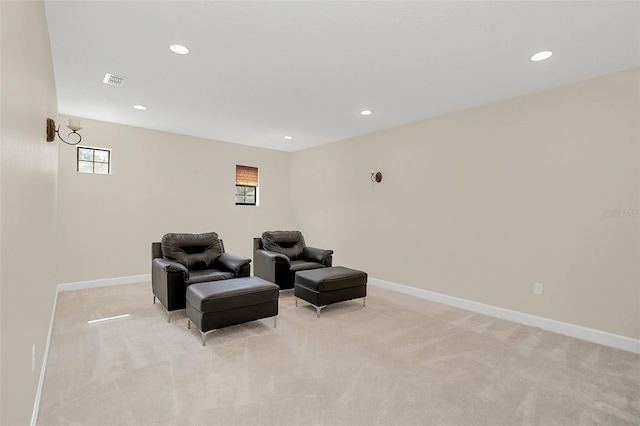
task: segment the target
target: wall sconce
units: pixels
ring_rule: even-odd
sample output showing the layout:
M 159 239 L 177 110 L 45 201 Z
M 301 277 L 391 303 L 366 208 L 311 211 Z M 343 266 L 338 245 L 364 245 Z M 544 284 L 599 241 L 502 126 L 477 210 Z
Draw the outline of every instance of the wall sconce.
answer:
M 59 132 L 60 126 L 56 128 L 56 124 L 53 119 L 47 118 L 46 124 L 46 128 L 47 142 L 51 142 L 55 140 L 55 135 L 57 134 L 59 139 L 63 142 L 69 145 L 76 145 L 80 143 L 83 137 L 77 132 L 82 129 L 79 119 L 70 119 L 68 127 L 71 131 L 68 135 L 68 137 L 73 134 L 78 137 L 78 141 L 74 143 L 64 140 L 61 136 Z
M 374 182 L 380 183 L 382 179 L 382 174 L 380 171 L 376 171 L 372 169 L 370 170 L 371 180 Z

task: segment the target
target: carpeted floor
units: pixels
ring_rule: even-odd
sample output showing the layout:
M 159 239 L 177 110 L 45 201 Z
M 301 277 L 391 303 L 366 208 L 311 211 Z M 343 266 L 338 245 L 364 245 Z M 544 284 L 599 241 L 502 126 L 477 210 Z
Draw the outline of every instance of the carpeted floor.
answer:
M 640 356 L 370 286 L 365 308 L 360 299 L 326 307 L 318 320 L 314 309 L 302 301 L 296 309 L 292 290 L 281 291 L 277 329 L 270 318 L 216 331 L 208 336 L 206 347 L 201 346 L 199 332 L 194 328 L 188 331 L 184 311 L 174 315 L 168 325 L 162 306 L 152 304 L 150 282 L 60 293 L 37 425 L 121 425 L 429 425 L 590 425 L 640 424 Z M 129 317 L 88 324 L 89 320 L 125 314 Z

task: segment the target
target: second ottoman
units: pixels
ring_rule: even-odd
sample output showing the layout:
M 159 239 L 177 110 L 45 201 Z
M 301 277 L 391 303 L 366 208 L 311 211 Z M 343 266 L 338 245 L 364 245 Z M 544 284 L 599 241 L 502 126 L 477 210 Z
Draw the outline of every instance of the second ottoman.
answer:
M 367 274 L 364 272 L 340 266 L 301 271 L 295 274 L 294 293 L 296 300 L 296 307 L 298 303 L 298 298 L 302 299 L 313 305 L 316 309 L 317 317 L 320 318 L 320 312 L 326 305 L 359 298 L 363 298 L 363 307 L 365 305 L 367 278 Z

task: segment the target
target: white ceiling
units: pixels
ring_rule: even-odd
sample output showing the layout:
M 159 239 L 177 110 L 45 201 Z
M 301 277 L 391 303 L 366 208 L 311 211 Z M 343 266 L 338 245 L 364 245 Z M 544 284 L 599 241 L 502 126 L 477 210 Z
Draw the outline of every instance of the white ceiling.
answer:
M 640 66 L 640 2 L 464 1 L 67 1 L 46 0 L 60 114 L 69 115 L 290 152 L 340 140 L 633 67 Z M 117 88 L 101 82 L 107 72 L 126 77 L 125 84 Z M 552 50 L 555 54 L 547 61 L 532 63 L 529 56 L 540 50 Z M 178 56 L 168 49 L 175 42 L 189 47 L 190 55 Z M 133 110 L 134 103 L 147 105 L 147 111 Z M 364 108 L 374 111 L 368 118 L 358 114 Z

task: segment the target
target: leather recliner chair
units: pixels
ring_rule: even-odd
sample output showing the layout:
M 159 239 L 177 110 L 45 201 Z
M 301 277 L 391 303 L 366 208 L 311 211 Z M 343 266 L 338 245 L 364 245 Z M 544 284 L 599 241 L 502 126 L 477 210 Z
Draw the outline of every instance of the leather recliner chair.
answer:
M 152 288 L 155 304 L 156 298 L 160 301 L 167 312 L 167 322 L 169 322 L 171 312 L 186 308 L 186 289 L 190 284 L 250 276 L 250 260 L 225 252 L 223 242 L 215 232 L 200 234 L 174 233 L 165 234 L 160 242 L 152 242 Z
M 265 231 L 260 238 L 254 238 L 254 275 L 276 284 L 282 289 L 294 288 L 295 272 L 299 271 L 328 267 L 332 266 L 332 257 L 333 251 L 306 246 L 304 238 L 300 231 Z

